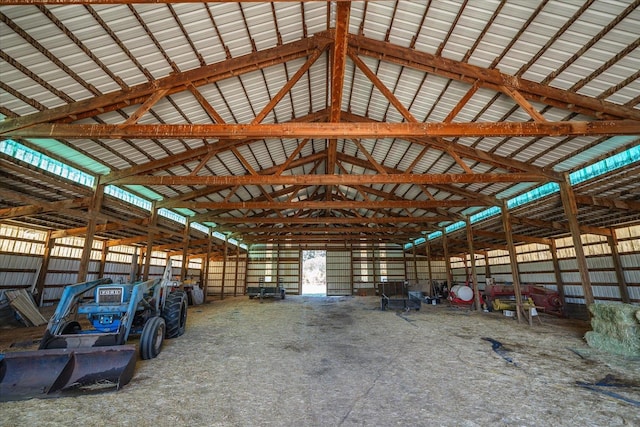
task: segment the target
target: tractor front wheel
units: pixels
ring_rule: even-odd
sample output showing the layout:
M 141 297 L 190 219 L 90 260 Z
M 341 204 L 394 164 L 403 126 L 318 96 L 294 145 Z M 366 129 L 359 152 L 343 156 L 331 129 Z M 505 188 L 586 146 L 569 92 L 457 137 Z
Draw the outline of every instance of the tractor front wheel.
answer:
M 174 291 L 168 295 L 165 304 L 162 315 L 166 323 L 166 338 L 170 339 L 183 335 L 185 331 L 187 315 L 187 301 L 185 293 L 182 291 Z
M 151 359 L 157 357 L 161 350 L 165 334 L 166 325 L 165 324 L 165 320 L 161 317 L 153 317 L 146 322 L 143 328 L 140 340 L 140 353 L 143 360 Z

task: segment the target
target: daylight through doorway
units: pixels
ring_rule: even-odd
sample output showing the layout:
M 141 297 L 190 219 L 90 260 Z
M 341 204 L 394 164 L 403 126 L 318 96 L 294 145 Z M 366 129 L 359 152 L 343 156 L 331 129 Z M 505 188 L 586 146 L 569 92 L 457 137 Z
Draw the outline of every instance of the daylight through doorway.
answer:
M 322 250 L 304 250 L 302 253 L 302 295 L 326 295 L 327 291 L 326 280 L 326 251 Z

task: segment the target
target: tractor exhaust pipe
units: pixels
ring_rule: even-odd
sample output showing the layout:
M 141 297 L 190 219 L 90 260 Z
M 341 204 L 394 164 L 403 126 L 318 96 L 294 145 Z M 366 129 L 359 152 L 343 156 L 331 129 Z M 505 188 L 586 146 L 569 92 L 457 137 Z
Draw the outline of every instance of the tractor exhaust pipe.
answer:
M 118 389 L 127 384 L 133 376 L 136 360 L 136 347 L 131 345 L 66 349 L 53 349 L 10 353 L 6 353 L 0 361 L 0 401 L 26 400 L 32 398 L 47 398 L 104 391 L 108 389 Z

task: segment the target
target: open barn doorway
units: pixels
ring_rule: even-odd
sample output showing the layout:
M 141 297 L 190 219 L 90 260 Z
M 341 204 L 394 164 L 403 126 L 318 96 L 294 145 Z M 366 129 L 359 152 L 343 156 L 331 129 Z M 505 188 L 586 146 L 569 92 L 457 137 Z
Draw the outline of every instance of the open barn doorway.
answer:
M 326 277 L 326 250 L 304 250 L 302 253 L 302 295 L 321 295 L 325 296 L 327 292 Z

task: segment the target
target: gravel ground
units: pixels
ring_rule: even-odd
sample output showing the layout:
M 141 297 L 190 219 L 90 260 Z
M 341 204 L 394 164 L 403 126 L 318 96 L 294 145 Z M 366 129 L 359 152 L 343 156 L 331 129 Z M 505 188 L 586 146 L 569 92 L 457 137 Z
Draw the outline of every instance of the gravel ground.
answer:
M 478 313 L 443 305 L 425 305 L 417 312 L 380 311 L 377 297 L 321 297 L 289 296 L 284 300 L 269 299 L 262 302 L 239 296 L 190 308 L 186 334 L 165 342 L 162 353 L 154 360 L 138 361 L 133 380 L 119 391 L 92 395 L 0 403 L 0 426 L 106 425 L 139 426 L 374 426 L 405 425 L 436 426 L 617 426 L 640 425 L 640 360 L 607 355 L 589 348 L 582 338 L 589 324 L 541 315 L 543 324 L 531 326 L 495 313 Z M 7 344 L 36 336 L 37 329 L 1 329 L 0 350 L 8 351 Z M 607 378 L 608 386 L 596 384 Z

